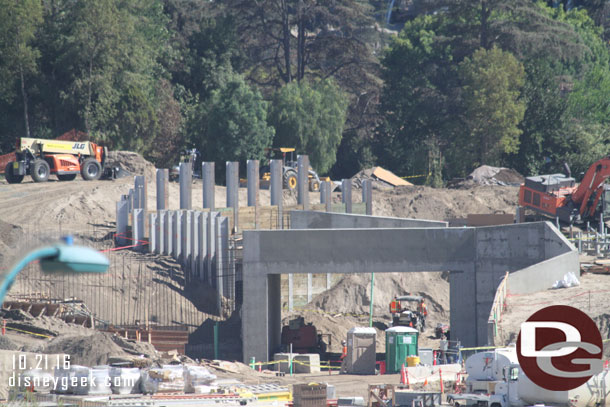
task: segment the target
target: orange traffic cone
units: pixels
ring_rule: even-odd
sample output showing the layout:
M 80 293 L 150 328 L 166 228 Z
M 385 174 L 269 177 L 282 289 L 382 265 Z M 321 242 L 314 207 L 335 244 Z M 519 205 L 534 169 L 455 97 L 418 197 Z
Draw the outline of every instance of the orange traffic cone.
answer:
M 402 364 L 401 369 L 401 377 L 400 382 L 401 384 L 405 384 L 407 383 L 406 370 L 404 364 Z
M 428 379 L 426 376 L 426 378 L 423 385 L 425 388 L 428 384 Z
M 405 373 L 407 389 L 410 389 L 410 384 L 408 375 L 408 371 L 406 367 L 405 369 Z

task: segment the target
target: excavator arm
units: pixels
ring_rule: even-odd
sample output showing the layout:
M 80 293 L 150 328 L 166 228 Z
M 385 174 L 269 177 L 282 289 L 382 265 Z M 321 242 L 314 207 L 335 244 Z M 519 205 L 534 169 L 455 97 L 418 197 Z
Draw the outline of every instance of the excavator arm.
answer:
M 588 203 L 592 195 L 595 194 L 595 203 L 590 210 L 594 211 L 597 203 L 601 194 L 602 185 L 609 176 L 610 178 L 610 156 L 599 160 L 591 166 L 590 166 L 578 188 L 572 195 L 571 199 L 575 204 L 579 205 L 579 212 L 581 216 L 585 216 L 588 212 Z

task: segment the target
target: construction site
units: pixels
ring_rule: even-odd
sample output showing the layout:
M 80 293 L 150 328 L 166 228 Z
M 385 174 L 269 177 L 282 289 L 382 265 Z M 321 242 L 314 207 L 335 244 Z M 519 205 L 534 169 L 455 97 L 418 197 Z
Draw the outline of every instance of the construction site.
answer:
M 610 289 L 606 256 L 610 245 L 603 216 L 587 206 L 581 223 L 560 223 L 566 204 L 545 219 L 532 219 L 539 211 L 528 205 L 522 183 L 535 194 L 576 187 L 575 182 L 555 176 L 556 189 L 546 188 L 507 168 L 479 167 L 468 179 L 456 181 L 447 188 L 416 186 L 379 167 L 364 170 L 350 178 L 334 182 L 312 175 L 307 155 L 300 155 L 287 173 L 286 160 L 272 159 L 265 177 L 258 161 L 228 162 L 221 172 L 212 162 L 182 161 L 173 182 L 170 169 L 158 169 L 136 153 L 91 151 L 97 161 L 51 163 L 44 165 L 34 156 L 8 161 L 6 180 L 0 181 L 0 267 L 6 275 L 14 264 L 36 247 L 56 245 L 67 235 L 78 245 L 99 251 L 109 260 L 106 273 L 48 273 L 35 260 L 25 265 L 10 287 L 2 305 L 0 401 L 45 406 L 151 406 L 229 404 L 316 406 L 431 406 L 435 405 L 509 407 L 494 399 L 493 386 L 509 379 L 501 371 L 517 363 L 514 348 L 521 323 L 537 310 L 550 305 L 572 305 L 594 319 L 604 339 L 610 337 L 610 319 L 605 300 Z M 597 406 L 605 395 L 571 404 L 568 399 L 550 402 L 526 382 L 520 405 Z M 595 172 L 587 185 L 601 185 L 608 175 Z M 495 374 L 489 374 L 480 355 L 494 359 Z M 578 202 L 602 199 L 597 187 Z

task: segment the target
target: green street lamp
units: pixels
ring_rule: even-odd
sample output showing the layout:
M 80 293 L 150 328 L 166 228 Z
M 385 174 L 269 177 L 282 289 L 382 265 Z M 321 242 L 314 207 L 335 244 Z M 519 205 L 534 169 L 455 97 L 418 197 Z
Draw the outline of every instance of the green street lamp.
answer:
M 4 297 L 18 274 L 26 265 L 35 260 L 40 260 L 40 265 L 43 271 L 52 273 L 57 272 L 73 272 L 102 273 L 106 272 L 109 266 L 109 260 L 102 254 L 96 250 L 87 247 L 77 246 L 73 246 L 71 237 L 64 238 L 65 244 L 59 244 L 52 246 L 41 247 L 29 253 L 15 265 L 1 283 L 0 288 L 0 304 L 4 301 Z

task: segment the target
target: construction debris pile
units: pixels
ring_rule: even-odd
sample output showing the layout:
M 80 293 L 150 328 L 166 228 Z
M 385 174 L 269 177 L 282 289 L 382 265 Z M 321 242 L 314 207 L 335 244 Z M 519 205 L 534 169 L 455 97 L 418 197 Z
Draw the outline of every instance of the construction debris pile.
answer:
M 362 188 L 362 181 L 367 180 L 372 180 L 373 189 L 378 190 L 390 190 L 397 186 L 412 186 L 413 184 L 397 176 L 391 172 L 381 167 L 371 167 L 373 168 L 363 169 L 351 178 L 353 187 L 358 188 Z

